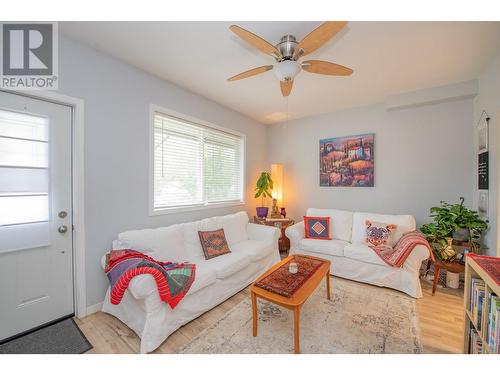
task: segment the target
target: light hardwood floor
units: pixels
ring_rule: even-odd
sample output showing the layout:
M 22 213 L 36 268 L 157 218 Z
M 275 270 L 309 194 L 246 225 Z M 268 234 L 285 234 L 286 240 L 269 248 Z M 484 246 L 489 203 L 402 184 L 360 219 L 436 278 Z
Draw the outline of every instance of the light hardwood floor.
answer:
M 423 282 L 424 298 L 417 300 L 417 310 L 420 326 L 420 332 L 423 345 L 424 353 L 460 353 L 462 349 L 463 301 L 461 296 L 438 290 L 435 296 L 432 296 L 430 286 Z M 140 344 L 137 335 L 115 317 L 99 312 L 81 319 L 74 319 L 80 328 L 94 347 L 89 353 L 138 353 Z M 244 299 L 250 299 L 248 287 L 223 303 L 182 327 L 169 337 L 154 353 L 174 353 L 203 330 L 217 321 L 223 315 Z M 332 283 L 336 282 L 334 277 Z

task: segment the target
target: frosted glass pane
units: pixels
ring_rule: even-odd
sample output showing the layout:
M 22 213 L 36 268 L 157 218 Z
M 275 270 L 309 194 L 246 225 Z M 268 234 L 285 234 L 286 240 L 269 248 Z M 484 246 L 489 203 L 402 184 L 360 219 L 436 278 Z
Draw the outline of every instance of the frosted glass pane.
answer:
M 23 192 L 36 193 L 48 193 L 48 175 L 49 173 L 48 169 L 37 169 L 15 168 L 4 168 L 0 167 L 0 194 L 9 193 L 19 193 Z
M 36 167 L 48 167 L 48 143 L 42 142 L 13 139 L 0 137 L 0 166 L 13 166 Z
M 0 110 L 0 136 L 30 139 L 48 141 L 48 120 L 45 118 L 19 113 Z
M 42 196 L 22 196 L 14 197 L 8 196 L 0 197 L 0 225 L 8 225 L 26 223 L 45 221 L 48 221 L 49 217 L 49 208 L 48 195 Z

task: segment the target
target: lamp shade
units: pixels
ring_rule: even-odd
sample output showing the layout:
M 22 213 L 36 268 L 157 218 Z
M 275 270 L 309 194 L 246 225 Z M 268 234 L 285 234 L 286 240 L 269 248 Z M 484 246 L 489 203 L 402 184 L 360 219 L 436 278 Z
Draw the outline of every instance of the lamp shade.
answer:
M 277 200 L 277 206 L 282 208 L 283 204 L 283 164 L 272 164 L 271 169 L 271 177 L 273 181 L 272 197 Z

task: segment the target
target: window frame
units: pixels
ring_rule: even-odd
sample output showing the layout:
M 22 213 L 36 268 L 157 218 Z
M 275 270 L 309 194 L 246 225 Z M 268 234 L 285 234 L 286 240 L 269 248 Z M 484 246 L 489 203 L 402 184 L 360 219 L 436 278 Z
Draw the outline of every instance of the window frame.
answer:
M 240 132 L 213 124 L 209 122 L 153 104 L 150 105 L 149 136 L 149 198 L 149 216 L 167 215 L 168 214 L 227 207 L 242 206 L 246 204 L 245 198 L 246 174 L 246 135 Z M 154 208 L 154 140 L 154 122 L 156 113 L 190 123 L 190 124 L 224 132 L 241 138 L 241 158 L 240 162 L 241 174 L 241 199 L 239 200 L 211 203 L 206 203 L 187 205 L 158 208 Z

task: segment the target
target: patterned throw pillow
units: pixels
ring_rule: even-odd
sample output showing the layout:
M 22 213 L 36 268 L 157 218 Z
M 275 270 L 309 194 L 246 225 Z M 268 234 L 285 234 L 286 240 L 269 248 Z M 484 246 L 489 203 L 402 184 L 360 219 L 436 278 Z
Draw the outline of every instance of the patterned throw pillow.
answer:
M 199 236 L 201 244 L 206 260 L 222 255 L 229 253 L 231 253 L 225 237 L 224 231 L 221 227 L 221 229 L 210 231 L 198 231 Z
M 304 216 L 305 233 L 305 237 L 312 239 L 331 240 L 330 233 L 330 217 L 310 217 Z
M 367 244 L 375 246 L 379 246 L 383 245 L 393 247 L 393 235 L 394 231 L 398 226 L 394 224 L 388 224 L 369 221 L 371 220 L 365 220 L 366 230 L 366 240 Z

